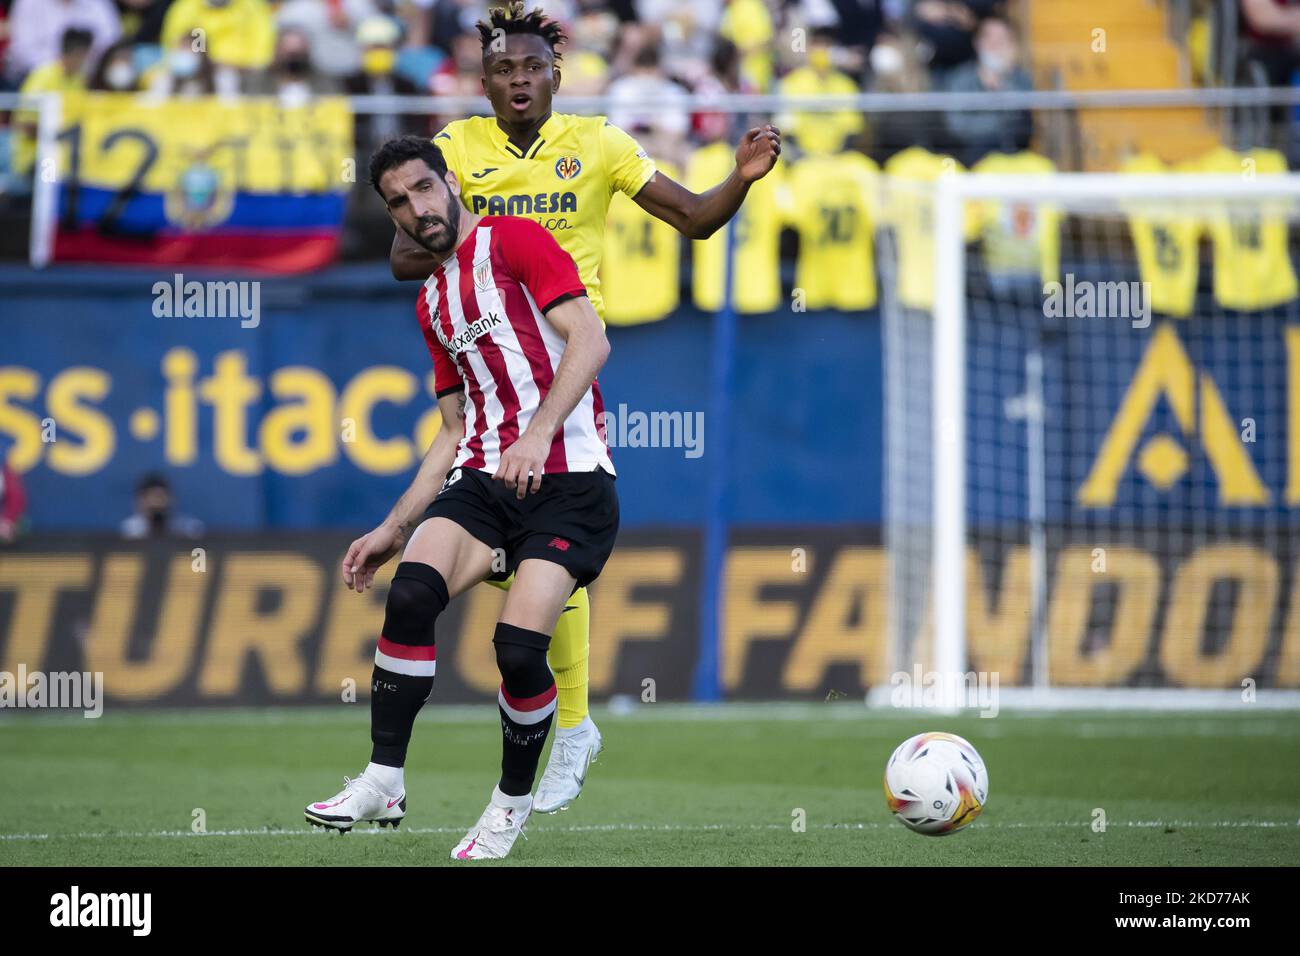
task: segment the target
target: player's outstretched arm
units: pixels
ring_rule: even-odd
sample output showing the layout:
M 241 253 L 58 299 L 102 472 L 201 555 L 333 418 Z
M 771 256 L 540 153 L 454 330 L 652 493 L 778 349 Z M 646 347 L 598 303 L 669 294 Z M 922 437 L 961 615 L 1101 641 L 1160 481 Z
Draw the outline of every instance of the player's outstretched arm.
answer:
M 540 489 L 544 466 L 555 434 L 593 383 L 609 355 L 610 347 L 603 325 L 586 296 L 568 299 L 552 307 L 545 316 L 566 343 L 550 389 L 522 435 L 502 454 L 494 479 L 515 490 L 519 499 Z
M 690 239 L 706 239 L 735 215 L 742 204 L 750 184 L 765 176 L 774 166 L 780 154 L 780 130 L 770 125 L 752 128 L 746 132 L 736 150 L 736 167 L 722 183 L 700 194 L 693 193 L 661 172 L 657 172 L 634 197 L 635 201 L 650 214 L 666 222 Z
M 390 267 L 395 280 L 425 280 L 431 275 L 436 264 L 432 255 L 412 239 L 401 229 L 397 229 L 390 251 Z
M 437 495 L 441 482 L 454 461 L 456 447 L 463 434 L 465 393 L 461 390 L 443 396 L 438 402 L 443 423 L 430 446 L 412 482 L 380 525 L 352 543 L 342 563 L 343 577 L 346 586 L 360 593 L 372 585 L 376 571 L 405 545 L 424 511 Z

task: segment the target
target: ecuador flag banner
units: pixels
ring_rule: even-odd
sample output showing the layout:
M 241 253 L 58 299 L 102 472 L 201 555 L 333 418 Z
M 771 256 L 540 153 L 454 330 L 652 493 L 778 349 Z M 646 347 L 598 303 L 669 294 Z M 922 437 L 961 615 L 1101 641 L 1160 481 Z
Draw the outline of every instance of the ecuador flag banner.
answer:
M 130 94 L 90 93 L 65 96 L 59 142 L 59 216 L 53 256 L 54 260 L 224 267 L 272 272 L 301 272 L 325 265 L 336 257 L 347 192 L 355 178 L 351 113 L 345 98 L 323 98 L 301 107 L 285 108 L 272 98 L 210 98 L 153 100 Z

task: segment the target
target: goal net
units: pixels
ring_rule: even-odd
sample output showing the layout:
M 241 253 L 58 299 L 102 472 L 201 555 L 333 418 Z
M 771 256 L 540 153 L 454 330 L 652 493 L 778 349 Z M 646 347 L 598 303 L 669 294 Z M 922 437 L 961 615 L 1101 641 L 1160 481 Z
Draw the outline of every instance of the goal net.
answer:
M 1293 545 L 1300 527 L 1300 328 L 1292 254 L 1300 205 L 1300 176 L 1260 174 L 1245 160 L 1240 173 L 979 175 L 943 170 L 929 182 L 883 179 L 886 232 L 881 241 L 886 411 L 885 535 L 890 564 L 890 671 L 897 682 L 930 684 L 943 706 L 975 706 L 975 681 L 999 687 L 1003 703 L 1054 706 L 1297 706 L 1300 683 L 1300 605 Z M 872 691 L 886 703 L 892 686 Z

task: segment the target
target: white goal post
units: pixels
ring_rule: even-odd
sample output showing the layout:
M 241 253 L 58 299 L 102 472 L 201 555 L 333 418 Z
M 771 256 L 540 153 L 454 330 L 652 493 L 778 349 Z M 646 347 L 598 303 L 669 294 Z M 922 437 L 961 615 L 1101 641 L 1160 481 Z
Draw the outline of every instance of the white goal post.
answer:
M 1241 554 L 1267 565 L 1269 544 L 1280 544 L 1266 592 L 1279 610 L 1268 613 L 1267 638 L 1255 648 L 1268 674 L 1243 673 L 1241 682 L 1198 685 L 1159 674 L 1163 662 L 1176 659 L 1192 675 L 1209 673 L 1191 651 L 1160 649 L 1158 636 L 1125 652 L 1135 660 L 1156 660 L 1117 682 L 1057 682 L 1048 651 L 1048 535 L 1069 539 L 1051 527 L 1073 503 L 1061 494 L 1075 462 L 1069 455 L 1071 425 L 1043 389 L 1059 397 L 1061 386 L 1044 367 L 1043 348 L 1030 346 L 1015 368 L 1008 365 L 997 385 L 1016 380 L 1018 395 L 998 394 L 987 381 L 971 384 L 970 314 L 971 306 L 968 206 L 1002 204 L 1051 208 L 1083 222 L 1078 243 L 1100 275 L 1113 268 L 1127 277 L 1139 277 L 1128 233 L 1130 215 L 1182 217 L 1208 223 L 1241 207 L 1264 211 L 1261 215 L 1285 218 L 1287 233 L 1300 217 L 1300 175 L 1108 174 L 1058 174 L 1031 176 L 944 174 L 928 188 L 932 202 L 934 300 L 928 329 L 886 289 L 883 320 L 887 370 L 886 417 L 886 540 L 891 562 L 891 665 L 897 673 L 923 661 L 938 675 L 965 675 L 972 666 L 967 601 L 973 584 L 968 578 L 972 550 L 970 489 L 973 483 L 986 500 L 995 500 L 1005 480 L 1027 518 L 1017 520 L 1013 534 L 1027 575 L 1028 659 L 1022 671 L 1003 676 L 1003 703 L 1062 707 L 1226 707 L 1249 701 L 1271 706 L 1300 707 L 1289 660 L 1300 657 L 1300 648 L 1279 645 L 1300 640 L 1282 617 L 1300 598 L 1289 593 L 1294 569 L 1288 544 L 1299 524 L 1300 500 L 1288 509 L 1279 490 L 1273 488 L 1268 507 L 1245 507 L 1238 512 L 1207 497 L 1210 478 L 1196 484 L 1198 444 L 1223 443 L 1199 421 L 1190 431 L 1153 446 L 1151 461 L 1174 460 L 1165 467 L 1191 484 L 1184 497 L 1203 509 L 1195 514 L 1163 503 L 1158 494 L 1180 487 L 1156 469 L 1162 488 L 1111 509 L 1118 517 L 1069 518 L 1106 544 L 1116 531 L 1156 543 L 1149 554 L 1134 557 L 1148 567 L 1198 558 L 1196 582 L 1207 588 L 1233 576 L 1234 533 L 1247 531 L 1263 542 L 1259 550 L 1243 544 Z M 1215 368 L 1232 378 L 1239 391 L 1282 383 L 1282 342 L 1262 339 L 1250 346 L 1259 353 L 1236 355 L 1238 332 L 1230 323 L 1267 323 L 1269 334 L 1287 334 L 1287 319 L 1300 317 L 1296 302 L 1276 306 L 1262 318 L 1217 307 L 1203 282 L 1194 315 L 1172 320 L 1157 313 L 1151 327 L 1130 335 L 1140 341 L 1116 350 L 1114 382 L 1104 383 L 1118 395 L 1133 386 L 1118 379 L 1131 374 L 1153 337 L 1179 335 L 1193 323 L 1214 323 L 1206 355 L 1193 356 L 1190 375 L 1201 382 L 1193 402 L 1220 401 Z M 972 423 L 972 388 L 989 391 L 1024 425 L 1022 474 L 1012 473 L 1004 449 L 982 457 L 983 434 L 1004 426 L 981 419 Z M 1176 640 L 1201 642 L 1200 634 L 1179 634 L 1176 626 L 1186 616 L 1175 607 L 1179 593 L 1167 571 L 1160 578 L 1161 596 L 1145 598 Z M 1023 326 L 1034 304 L 1008 305 L 984 283 L 979 303 L 984 319 L 1006 313 Z M 1206 639 L 1209 643 L 1236 636 L 1242 612 L 1232 608 L 1252 598 L 1247 584 L 1222 601 L 1231 620 Z M 943 683 L 942 708 L 951 709 L 967 703 L 956 680 Z M 1269 421 L 1268 456 L 1286 455 L 1277 415 Z M 914 377 L 928 383 L 928 396 L 906 393 Z M 917 374 L 917 356 L 930 353 L 929 374 Z M 1215 631 L 1209 611 L 1187 618 Z M 927 483 L 930 501 L 906 484 Z M 886 703 L 890 687 L 873 692 L 872 701 Z M 1073 336 L 1078 330 L 1054 330 L 1053 342 Z M 922 426 L 918 413 L 927 403 L 929 422 Z M 922 593 L 929 608 L 918 612 L 917 599 Z M 1202 544 L 1211 555 L 1201 560 L 1196 548 Z M 917 639 L 931 638 L 930 648 L 918 648 Z M 911 342 L 919 334 L 929 337 L 928 345 Z M 1038 308 L 1046 296 L 1046 285 L 1040 283 Z M 971 462 L 972 451 L 992 468 Z M 1200 357 L 1210 359 L 1208 371 L 1195 362 Z M 1284 427 L 1300 436 L 1300 422 Z M 899 411 L 900 395 L 912 407 Z

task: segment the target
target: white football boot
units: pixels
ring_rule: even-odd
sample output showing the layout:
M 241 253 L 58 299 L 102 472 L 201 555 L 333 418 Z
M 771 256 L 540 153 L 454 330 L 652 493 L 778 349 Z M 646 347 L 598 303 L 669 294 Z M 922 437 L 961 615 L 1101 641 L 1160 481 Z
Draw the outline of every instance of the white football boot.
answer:
M 588 769 L 602 749 L 602 737 L 593 721 L 588 715 L 577 727 L 566 729 L 557 728 L 548 762 L 534 797 L 534 808 L 537 812 L 554 813 L 567 808 L 581 793 Z
M 344 832 L 350 831 L 356 823 L 372 822 L 381 827 L 390 826 L 396 829 L 404 817 L 406 808 L 405 792 L 395 796 L 385 793 L 363 774 L 356 778 L 345 777 L 345 785 L 343 790 L 326 800 L 309 804 L 305 809 L 305 819 L 313 825 Z
M 502 794 L 498 787 L 494 787 L 492 797 L 485 811 L 451 852 L 451 858 L 457 860 L 502 859 L 507 856 L 517 838 L 521 835 L 532 810 L 532 800 L 530 796 L 512 797 Z

